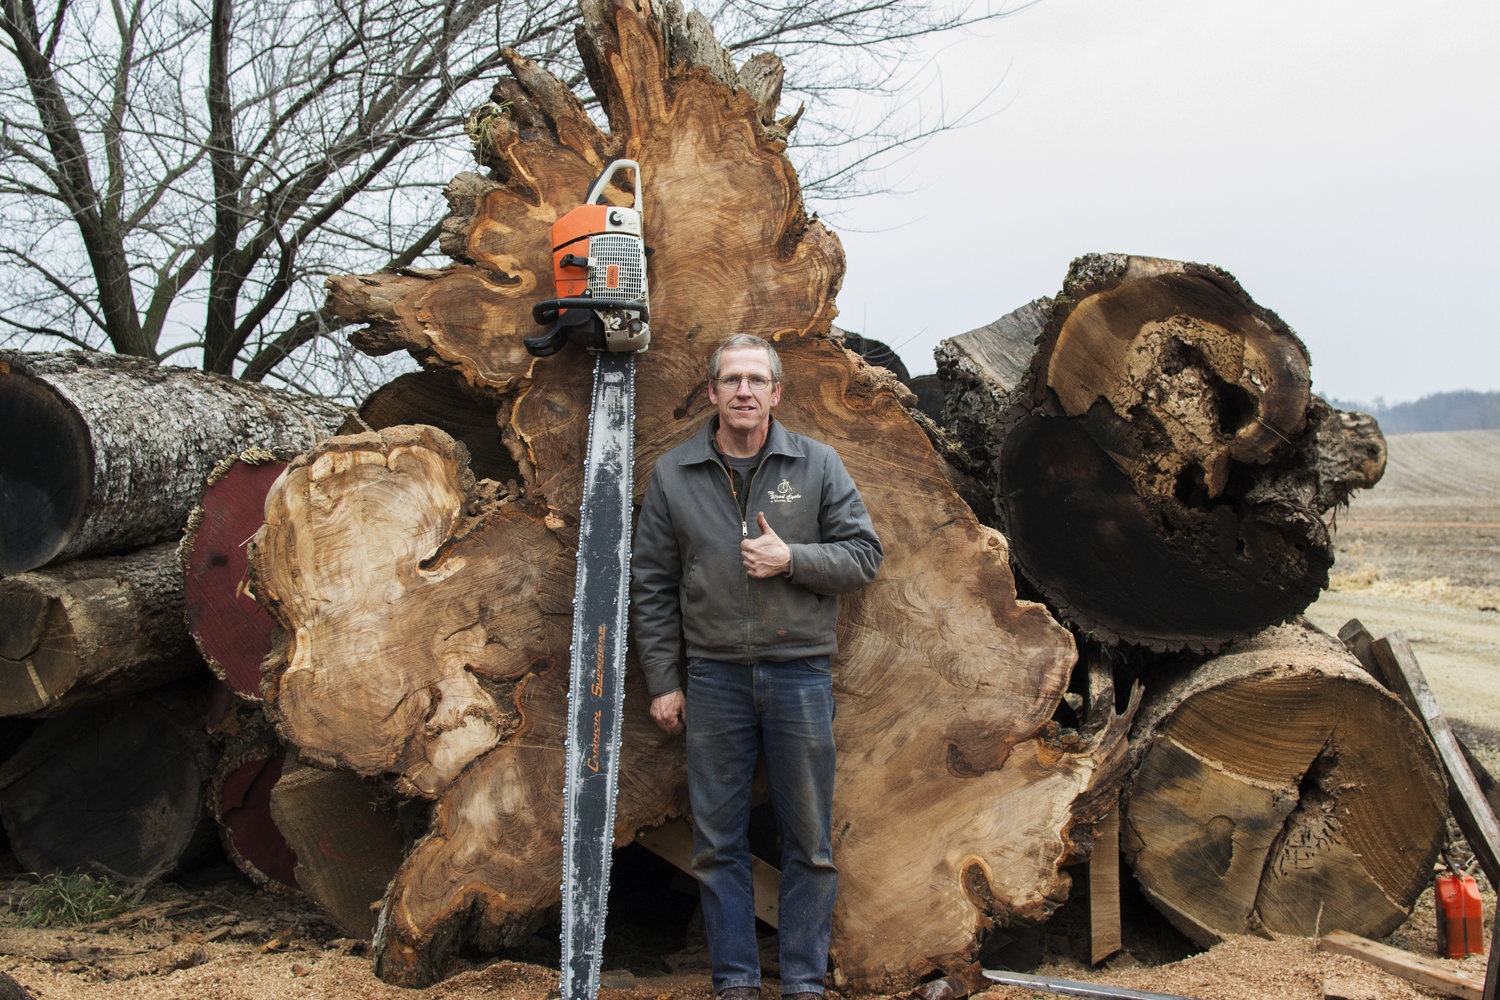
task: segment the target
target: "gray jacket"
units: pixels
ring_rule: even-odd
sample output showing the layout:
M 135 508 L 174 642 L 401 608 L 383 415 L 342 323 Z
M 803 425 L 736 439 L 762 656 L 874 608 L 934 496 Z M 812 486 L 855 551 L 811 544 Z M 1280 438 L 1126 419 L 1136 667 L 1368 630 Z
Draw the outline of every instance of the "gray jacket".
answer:
M 664 454 L 656 463 L 636 527 L 632 558 L 632 616 L 637 652 L 653 698 L 681 688 L 684 640 L 688 657 L 747 663 L 759 660 L 785 660 L 836 653 L 837 596 L 873 581 L 884 553 L 857 488 L 833 448 L 771 422 L 760 467 L 751 475 L 744 519 L 731 486 L 730 473 L 713 442 L 717 416 L 694 437 Z M 743 567 L 740 540 L 760 534 L 755 514 L 763 512 L 770 527 L 787 543 L 793 555 L 790 574 L 768 579 L 752 579 Z

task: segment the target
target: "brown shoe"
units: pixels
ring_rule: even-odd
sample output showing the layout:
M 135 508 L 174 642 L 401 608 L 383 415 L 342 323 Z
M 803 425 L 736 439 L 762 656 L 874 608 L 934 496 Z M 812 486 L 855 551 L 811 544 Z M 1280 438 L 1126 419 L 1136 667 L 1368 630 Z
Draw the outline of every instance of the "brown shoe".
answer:
M 799 993 L 783 994 L 781 1000 L 825 1000 L 824 994 L 812 992 L 797 992 Z
M 758 987 L 730 987 L 718 993 L 718 1000 L 760 1000 L 761 992 Z

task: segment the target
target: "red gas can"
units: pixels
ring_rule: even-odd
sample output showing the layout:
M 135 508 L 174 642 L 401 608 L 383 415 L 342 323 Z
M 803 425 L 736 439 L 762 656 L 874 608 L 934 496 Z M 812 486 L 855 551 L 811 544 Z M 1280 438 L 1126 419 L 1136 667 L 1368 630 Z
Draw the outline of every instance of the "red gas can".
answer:
M 1437 876 L 1436 885 L 1437 919 L 1437 954 L 1450 958 L 1459 958 L 1484 952 L 1482 905 L 1476 880 L 1468 874 L 1446 874 Z

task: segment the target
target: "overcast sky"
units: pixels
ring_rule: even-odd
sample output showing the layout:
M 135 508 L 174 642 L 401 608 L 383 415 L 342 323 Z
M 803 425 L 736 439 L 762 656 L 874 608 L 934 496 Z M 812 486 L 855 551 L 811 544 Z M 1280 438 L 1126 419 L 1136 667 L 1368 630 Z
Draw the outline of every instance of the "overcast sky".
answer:
M 860 200 L 828 217 L 845 244 L 848 266 L 837 324 L 895 347 L 913 374 L 933 371 L 933 346 L 1059 288 L 1072 258 L 1087 252 L 1125 252 L 1219 265 L 1235 275 L 1253 298 L 1288 322 L 1310 349 L 1315 392 L 1346 401 L 1391 403 L 1456 389 L 1500 390 L 1500 325 L 1491 301 L 1500 281 L 1500 4 L 1493 0 L 1237 0 L 1044 0 L 934 54 L 950 108 L 999 84 L 987 121 L 935 137 L 884 173 L 897 191 Z

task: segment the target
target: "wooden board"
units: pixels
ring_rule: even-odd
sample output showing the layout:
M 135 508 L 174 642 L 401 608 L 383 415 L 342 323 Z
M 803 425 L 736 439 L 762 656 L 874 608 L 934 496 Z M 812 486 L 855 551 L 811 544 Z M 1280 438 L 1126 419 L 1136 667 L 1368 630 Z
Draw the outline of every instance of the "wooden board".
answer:
M 1408 981 L 1447 996 L 1458 997 L 1464 1000 L 1481 1000 L 1484 984 L 1478 978 L 1455 970 L 1438 960 L 1416 955 L 1343 931 L 1336 931 L 1319 938 L 1318 948 L 1358 958 Z

